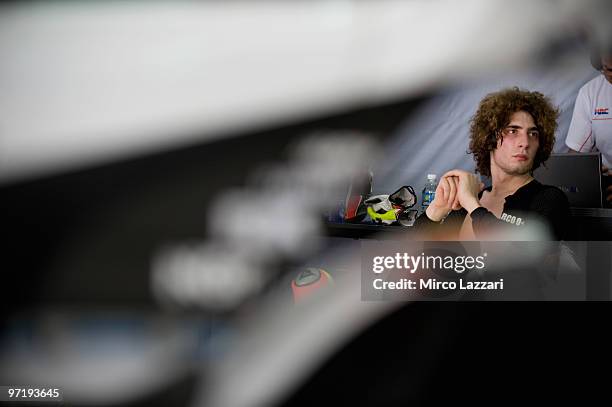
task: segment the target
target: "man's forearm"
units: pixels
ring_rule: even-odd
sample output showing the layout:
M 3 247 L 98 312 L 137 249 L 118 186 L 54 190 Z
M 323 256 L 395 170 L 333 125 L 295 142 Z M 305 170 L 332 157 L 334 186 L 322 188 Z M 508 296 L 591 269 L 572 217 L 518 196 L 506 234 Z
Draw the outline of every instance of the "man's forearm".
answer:
M 442 209 L 438 208 L 435 208 L 430 205 L 431 206 L 428 206 L 425 212 L 427 217 L 431 220 L 435 222 L 439 222 L 447 216 L 449 211 L 447 210 Z

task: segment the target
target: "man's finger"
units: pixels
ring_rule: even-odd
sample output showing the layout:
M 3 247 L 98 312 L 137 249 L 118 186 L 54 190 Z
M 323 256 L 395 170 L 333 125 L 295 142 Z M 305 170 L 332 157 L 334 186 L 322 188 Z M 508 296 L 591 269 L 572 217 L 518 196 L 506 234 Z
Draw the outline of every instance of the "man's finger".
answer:
M 453 177 L 449 179 L 453 180 L 456 188 L 457 193 L 454 200 L 453 201 L 451 207 L 452 210 L 458 210 L 462 208 L 462 207 L 460 203 L 458 192 L 459 194 L 459 178 L 455 176 L 453 176 Z
M 445 178 L 450 177 L 452 176 L 461 178 L 460 177 L 470 174 L 466 171 L 462 170 L 455 169 L 447 172 L 442 176 Z
M 441 196 L 442 202 L 446 202 L 448 198 L 449 190 L 450 186 L 449 188 L 448 180 L 444 178 L 443 177 L 440 181 L 440 185 L 442 190 L 442 198 Z
M 450 191 L 447 202 L 447 205 L 452 208 L 453 205 L 457 195 L 457 191 L 456 178 L 454 177 L 452 178 L 448 178 Z

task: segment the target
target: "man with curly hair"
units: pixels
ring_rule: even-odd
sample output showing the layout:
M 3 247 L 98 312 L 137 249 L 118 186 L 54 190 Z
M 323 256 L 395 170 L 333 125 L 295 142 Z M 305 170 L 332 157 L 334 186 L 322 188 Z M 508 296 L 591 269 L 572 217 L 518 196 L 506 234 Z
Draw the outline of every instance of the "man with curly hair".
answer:
M 533 171 L 548 159 L 554 145 L 558 111 L 542 93 L 523 90 L 515 87 L 487 95 L 481 102 L 471 122 L 470 133 L 470 153 L 474 155 L 477 172 L 492 179 L 492 185 L 485 189 L 476 174 L 460 170 L 452 170 L 443 175 L 437 187 L 435 198 L 416 223 L 420 227 L 443 223 L 459 232 L 459 239 L 478 239 L 500 231 L 511 231 L 529 225 L 533 222 L 539 222 L 548 228 L 552 239 L 559 240 L 566 238 L 570 216 L 569 203 L 564 193 L 556 187 L 543 185 L 533 178 Z

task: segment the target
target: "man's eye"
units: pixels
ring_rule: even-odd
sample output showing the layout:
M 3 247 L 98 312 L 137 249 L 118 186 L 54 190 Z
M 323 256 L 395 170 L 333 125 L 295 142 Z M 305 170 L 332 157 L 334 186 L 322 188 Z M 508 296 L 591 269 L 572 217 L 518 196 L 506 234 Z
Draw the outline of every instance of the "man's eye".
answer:
M 534 137 L 535 138 L 539 137 L 539 132 L 537 131 L 530 131 L 529 134 L 530 137 Z
M 517 130 L 512 128 L 508 128 L 510 129 L 506 129 L 506 133 L 509 134 L 516 134 L 517 132 Z

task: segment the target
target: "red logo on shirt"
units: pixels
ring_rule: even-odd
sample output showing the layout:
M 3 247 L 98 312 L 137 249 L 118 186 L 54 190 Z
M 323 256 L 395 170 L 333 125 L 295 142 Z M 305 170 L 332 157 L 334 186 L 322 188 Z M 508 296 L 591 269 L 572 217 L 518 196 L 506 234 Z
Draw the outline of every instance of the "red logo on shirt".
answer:
M 596 116 L 599 115 L 608 115 L 609 113 L 609 108 L 596 108 L 594 113 Z

